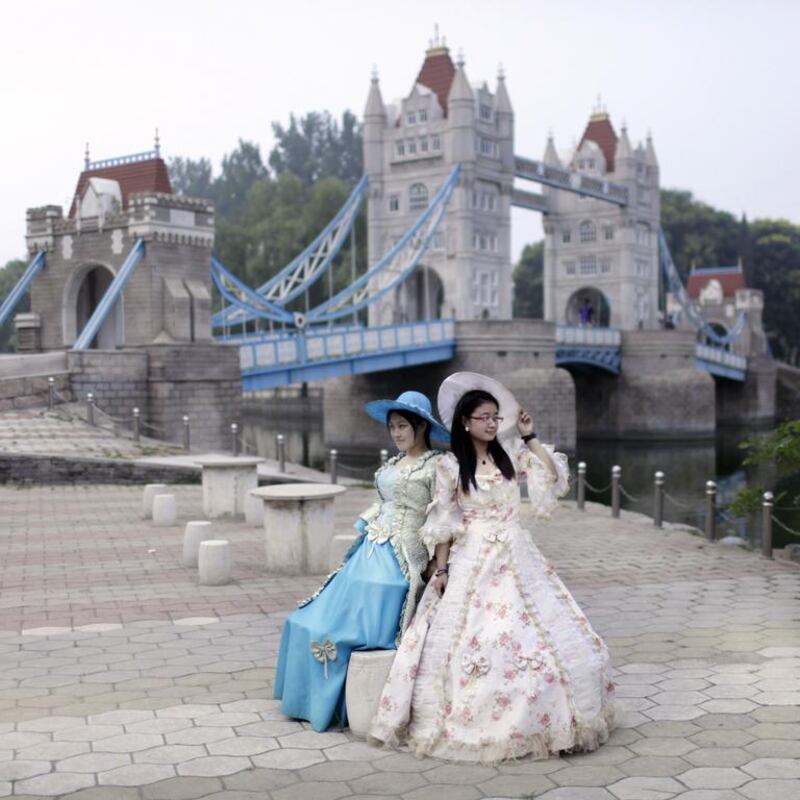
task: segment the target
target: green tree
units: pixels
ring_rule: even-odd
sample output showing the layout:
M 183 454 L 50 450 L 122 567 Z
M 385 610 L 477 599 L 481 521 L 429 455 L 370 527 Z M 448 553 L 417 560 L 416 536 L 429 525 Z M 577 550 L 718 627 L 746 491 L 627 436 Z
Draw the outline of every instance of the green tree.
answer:
M 526 245 L 513 272 L 514 287 L 513 312 L 513 317 L 533 318 L 542 319 L 544 314 L 543 301 L 543 275 L 544 243 L 540 241 L 533 244 Z
M 206 158 L 202 158 L 196 161 L 188 158 L 174 157 L 168 160 L 168 170 L 173 191 L 178 194 L 193 197 L 213 199 L 213 172 L 210 160 Z
M 311 187 L 319 178 L 336 177 L 341 179 L 349 186 L 355 185 L 363 173 L 362 149 L 362 138 L 358 120 L 352 112 L 345 111 L 340 125 L 328 111 L 320 112 L 311 112 L 299 118 L 291 114 L 287 128 L 276 121 L 271 125 L 276 142 L 269 156 L 268 162 L 275 175 L 292 174 L 299 178 L 306 187 Z
M 239 139 L 237 148 L 223 158 L 219 177 L 213 183 L 212 198 L 218 215 L 233 221 L 239 221 L 246 212 L 248 193 L 255 183 L 268 178 L 268 171 L 262 160 L 259 145 Z
M 0 352 L 16 351 L 16 336 L 13 321 L 14 314 L 29 311 L 31 302 L 27 292 L 20 301 L 9 318 L 0 328 Z M 27 263 L 21 259 L 16 259 L 8 262 L 0 271 L 0 305 L 10 293 L 27 267 Z

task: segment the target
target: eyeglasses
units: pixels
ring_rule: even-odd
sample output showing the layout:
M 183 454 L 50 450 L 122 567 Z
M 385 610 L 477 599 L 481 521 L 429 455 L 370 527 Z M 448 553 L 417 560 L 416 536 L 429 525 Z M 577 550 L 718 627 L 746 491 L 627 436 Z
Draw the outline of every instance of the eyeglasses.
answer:
M 502 423 L 504 418 L 502 416 L 485 414 L 478 416 L 471 416 L 470 419 L 482 422 L 482 423 L 487 424 L 491 421 L 497 424 Z

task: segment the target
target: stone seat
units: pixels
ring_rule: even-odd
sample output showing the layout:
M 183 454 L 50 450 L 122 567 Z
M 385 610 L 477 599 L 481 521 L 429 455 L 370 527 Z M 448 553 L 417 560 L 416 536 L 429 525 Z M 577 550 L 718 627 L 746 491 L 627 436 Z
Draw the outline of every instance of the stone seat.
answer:
M 143 507 L 142 505 L 143 517 L 146 519 L 152 519 L 153 513 L 153 501 L 155 496 L 159 494 L 166 494 L 168 491 L 167 485 L 162 483 L 152 483 L 145 485 L 143 492 Z
M 198 563 L 198 575 L 200 584 L 210 586 L 227 584 L 230 580 L 231 572 L 231 562 L 230 545 L 228 540 L 212 540 L 201 541 L 199 548 Z
M 345 694 L 348 722 L 351 732 L 358 737 L 365 738 L 377 710 L 381 695 L 396 654 L 396 650 L 352 651 L 347 672 Z

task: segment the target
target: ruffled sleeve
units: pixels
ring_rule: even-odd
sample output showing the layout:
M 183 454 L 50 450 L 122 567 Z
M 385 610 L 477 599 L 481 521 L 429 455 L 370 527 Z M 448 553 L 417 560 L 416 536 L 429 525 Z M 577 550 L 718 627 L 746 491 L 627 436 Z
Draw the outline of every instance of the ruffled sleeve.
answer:
M 431 552 L 438 544 L 458 538 L 464 531 L 462 511 L 458 503 L 458 486 L 459 470 L 457 461 L 452 454 L 448 453 L 437 459 L 433 500 L 426 509 L 426 519 L 419 533 L 421 540 Z
M 512 459 L 519 476 L 526 479 L 530 502 L 535 518 L 548 519 L 558 506 L 558 500 L 569 490 L 569 472 L 567 456 L 555 451 L 552 445 L 542 444 L 556 468 L 557 476 L 555 481 L 547 465 L 528 448 L 520 439 L 516 439 L 510 448 Z
M 359 515 L 359 519 L 368 524 L 378 516 L 381 508 L 381 502 L 379 500 L 375 502 Z

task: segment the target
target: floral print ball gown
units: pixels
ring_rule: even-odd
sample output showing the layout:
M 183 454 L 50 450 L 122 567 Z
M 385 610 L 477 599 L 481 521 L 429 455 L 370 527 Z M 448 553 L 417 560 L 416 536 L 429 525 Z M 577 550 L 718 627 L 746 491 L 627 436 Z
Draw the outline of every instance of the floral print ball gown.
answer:
M 460 489 L 458 464 L 453 454 L 445 454 L 436 466 L 436 494 L 420 536 L 430 547 L 451 540 L 449 583 L 441 600 L 427 588 L 401 643 L 370 731 L 371 740 L 394 744 L 406 741 L 415 753 L 453 760 L 494 763 L 531 754 L 538 759 L 563 751 L 593 751 L 608 738 L 613 718 L 609 652 L 567 589 L 519 522 L 520 500 L 518 481 L 505 479 L 500 472 L 476 476 L 478 487 L 466 494 Z M 567 458 L 547 447 L 559 475 L 555 481 L 547 467 L 517 438 L 508 449 L 518 475 L 525 476 L 535 518 L 547 518 L 568 486 Z

